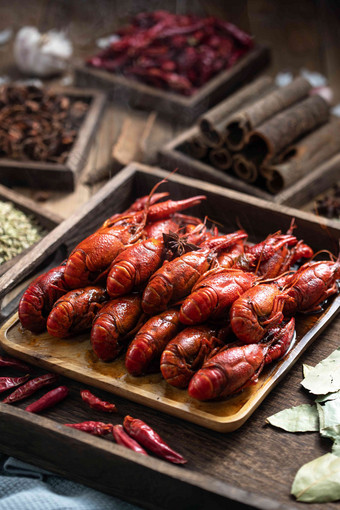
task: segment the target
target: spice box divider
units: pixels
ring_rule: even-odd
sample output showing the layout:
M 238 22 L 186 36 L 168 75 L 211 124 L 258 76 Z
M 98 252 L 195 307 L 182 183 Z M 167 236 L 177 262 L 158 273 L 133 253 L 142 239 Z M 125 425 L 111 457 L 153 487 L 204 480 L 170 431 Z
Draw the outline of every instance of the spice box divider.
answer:
M 38 205 L 32 200 L 4 186 L 0 185 L 0 201 L 10 202 L 18 209 L 34 217 L 42 227 L 48 231 L 53 230 L 57 225 L 63 221 L 62 217 L 42 206 Z M 33 248 L 31 247 L 25 250 L 21 253 L 4 263 L 0 265 L 0 276 L 6 272 L 11 267 L 21 258 Z
M 130 106 L 146 109 L 157 110 L 159 114 L 183 124 L 190 124 L 201 114 L 226 97 L 242 84 L 249 81 L 269 64 L 270 54 L 268 47 L 257 45 L 229 69 L 220 73 L 205 84 L 192 97 L 187 97 L 156 88 L 120 75 L 89 67 L 82 63 L 77 63 L 75 67 L 75 84 L 80 87 L 94 87 L 105 91 L 112 100 L 129 101 Z
M 64 379 L 65 371 L 60 369 L 61 378 L 70 388 L 70 397 L 40 417 L 22 411 L 29 401 L 19 402 L 14 408 L 0 403 L 0 450 L 106 492 L 117 495 L 148 508 L 187 508 L 188 500 L 196 508 L 223 508 L 232 501 L 234 509 L 297 509 L 301 506 L 289 498 L 290 484 L 299 466 L 311 459 L 307 435 L 290 435 L 284 437 L 268 427 L 263 427 L 265 418 L 284 407 L 300 403 L 303 396 L 298 388 L 302 372 L 293 365 L 307 346 L 304 362 L 314 365 L 338 346 L 335 314 L 339 309 L 339 297 L 328 308 L 321 329 L 330 321 L 335 320 L 316 344 L 310 345 L 315 336 L 307 321 L 307 344 L 294 347 L 298 352 L 285 378 L 280 377 L 280 385 L 267 395 L 262 404 L 241 429 L 230 434 L 222 434 L 182 420 L 178 417 L 162 413 L 160 409 L 145 406 L 141 400 L 132 401 L 121 394 L 113 395 L 104 391 L 102 387 L 93 391 L 103 399 L 116 402 L 118 415 L 103 416 L 99 411 L 90 410 L 80 399 L 79 392 L 85 384 L 74 380 Z M 82 238 L 99 226 L 106 217 L 127 207 L 132 200 L 150 191 L 153 185 L 164 177 L 168 178 L 167 188 L 173 200 L 204 192 L 208 198 L 199 208 L 201 215 L 209 211 L 209 217 L 223 222 L 226 230 L 235 229 L 239 220 L 254 242 L 266 233 L 288 228 L 292 215 L 296 218 L 298 236 L 314 246 L 334 250 L 340 229 L 332 223 L 310 214 L 280 206 L 210 184 L 142 165 L 133 162 L 112 179 L 78 211 L 48 234 L 40 243 L 0 280 L 0 298 L 27 273 L 35 268 L 43 250 L 49 255 L 62 246 L 69 251 Z M 146 459 L 105 439 L 94 438 L 79 431 L 66 429 L 62 424 L 94 419 L 121 423 L 126 414 L 145 420 L 172 446 L 190 460 L 185 467 L 173 466 L 154 458 Z M 45 355 L 36 349 L 32 363 L 39 366 Z M 316 441 L 317 456 L 323 454 L 322 445 Z M 319 330 L 318 319 L 314 317 L 316 326 Z M 330 504 L 328 508 L 335 509 L 336 505 Z M 286 464 L 281 463 L 284 456 Z M 245 391 L 243 398 L 248 399 Z
M 318 193 L 319 188 L 326 189 L 332 185 L 338 179 L 340 164 L 340 154 L 336 155 L 314 169 L 304 177 L 282 191 L 275 195 L 272 194 L 258 186 L 247 183 L 234 175 L 231 170 L 227 171 L 219 170 L 204 162 L 193 158 L 180 150 L 181 145 L 199 133 L 198 127 L 194 126 L 183 132 L 158 151 L 158 161 L 159 165 L 170 170 L 177 168 L 179 173 L 186 176 L 201 179 L 218 185 L 280 204 L 300 208 L 305 203 Z
M 19 161 L 6 158 L 0 158 L 0 180 L 10 186 L 27 186 L 33 188 L 52 189 L 57 190 L 70 191 L 74 190 L 76 181 L 81 171 L 85 165 L 87 156 L 93 139 L 102 116 L 107 97 L 104 93 L 91 89 L 61 88 L 53 87 L 53 91 L 63 94 L 69 98 L 82 99 L 89 102 L 89 107 L 72 147 L 64 164 L 59 163 L 35 161 L 30 160 L 24 161 Z
M 340 181 L 340 152 L 320 165 L 300 180 L 286 190 L 283 190 L 280 194 L 280 202 L 290 207 L 304 208 L 320 194 L 324 193 L 334 184 Z M 329 220 L 334 222 L 339 224 L 339 221 L 333 220 Z

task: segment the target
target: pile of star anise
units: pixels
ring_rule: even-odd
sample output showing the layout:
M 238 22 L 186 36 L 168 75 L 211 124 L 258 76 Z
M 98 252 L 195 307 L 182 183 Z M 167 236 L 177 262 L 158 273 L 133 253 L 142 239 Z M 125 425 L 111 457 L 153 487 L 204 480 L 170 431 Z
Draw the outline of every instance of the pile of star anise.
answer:
M 340 219 L 340 183 L 336 183 L 338 184 L 334 184 L 330 192 L 321 199 L 317 200 L 315 205 L 315 209 L 317 213 L 328 218 Z

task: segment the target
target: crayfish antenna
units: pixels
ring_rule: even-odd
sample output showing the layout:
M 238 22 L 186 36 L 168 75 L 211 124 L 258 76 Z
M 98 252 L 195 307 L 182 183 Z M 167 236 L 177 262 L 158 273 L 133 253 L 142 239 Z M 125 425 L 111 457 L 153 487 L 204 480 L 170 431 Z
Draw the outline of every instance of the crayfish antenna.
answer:
M 291 235 L 293 234 L 293 230 L 297 228 L 297 226 L 295 222 L 295 218 L 292 218 L 289 229 L 288 229 L 286 233 L 287 235 Z
M 339 247 L 339 254 L 337 258 L 333 253 L 328 250 L 320 250 L 314 254 L 311 260 L 312 260 L 317 256 L 323 253 L 327 253 L 332 261 L 334 262 L 339 259 L 340 253 L 340 246 Z M 339 244 L 340 244 L 340 240 L 339 239 Z

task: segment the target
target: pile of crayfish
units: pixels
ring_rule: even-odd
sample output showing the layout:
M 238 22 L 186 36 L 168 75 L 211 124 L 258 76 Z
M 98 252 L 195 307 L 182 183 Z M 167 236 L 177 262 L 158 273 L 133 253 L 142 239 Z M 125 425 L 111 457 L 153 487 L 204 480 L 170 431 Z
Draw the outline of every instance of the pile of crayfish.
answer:
M 54 337 L 65 338 L 90 329 L 92 350 L 103 361 L 110 362 L 125 352 L 125 365 L 129 375 L 138 376 L 160 370 L 165 380 L 177 388 L 187 388 L 190 396 L 199 400 L 219 399 L 233 394 L 256 382 L 264 366 L 283 357 L 293 341 L 296 313 L 317 312 L 327 298 L 338 291 L 337 281 L 340 277 L 340 259 L 330 254 L 330 260 L 314 261 L 312 248 L 293 235 L 295 225 L 293 220 L 287 233 L 275 232 L 256 245 L 247 242 L 247 233 L 243 230 L 221 235 L 215 227 L 207 228 L 207 221 L 181 212 L 187 208 L 197 205 L 207 197 L 200 196 L 174 201 L 166 198 L 169 193 L 156 193 L 154 188 L 150 194 L 135 201 L 128 210 L 110 217 L 91 235 L 79 243 L 61 265 L 38 277 L 26 290 L 19 305 L 19 318 L 23 327 L 37 334 L 46 330 Z

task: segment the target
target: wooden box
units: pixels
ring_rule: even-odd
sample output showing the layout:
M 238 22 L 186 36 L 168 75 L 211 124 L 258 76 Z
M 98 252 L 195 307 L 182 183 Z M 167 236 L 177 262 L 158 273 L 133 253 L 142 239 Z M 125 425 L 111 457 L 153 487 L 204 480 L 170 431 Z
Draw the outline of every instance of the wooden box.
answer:
M 265 425 L 265 418 L 281 409 L 309 401 L 308 396 L 301 392 L 299 382 L 302 378 L 300 356 L 304 363 L 314 365 L 338 347 L 337 329 L 340 322 L 334 317 L 339 309 L 339 296 L 330 303 L 325 314 L 302 323 L 298 335 L 305 339 L 295 345 L 288 371 L 284 369 L 286 358 L 278 364 L 279 385 L 266 395 L 261 405 L 241 428 L 227 435 L 183 420 L 177 415 L 165 414 L 158 406 L 146 407 L 142 398 L 128 399 L 121 393 L 111 394 L 95 383 L 92 391 L 103 399 L 116 402 L 118 413 L 108 417 L 87 407 L 80 399 L 79 390 L 89 386 L 88 380 L 68 380 L 66 367 L 60 368 L 61 382 L 70 386 L 70 397 L 41 416 L 31 415 L 23 410 L 35 397 L 12 406 L 0 404 L 0 451 L 9 454 L 100 490 L 117 496 L 147 508 L 171 509 L 175 506 L 180 509 L 195 508 L 224 508 L 229 505 L 236 509 L 297 509 L 301 506 L 289 497 L 291 484 L 297 470 L 304 463 L 330 450 L 330 445 L 325 445 L 307 435 L 283 434 Z M 296 233 L 317 250 L 323 248 L 335 251 L 340 231 L 334 224 L 298 210 L 283 207 L 210 184 L 178 175 L 170 175 L 158 169 L 132 163 L 110 181 L 77 212 L 57 227 L 14 267 L 0 279 L 0 299 L 57 249 L 68 252 L 83 238 L 99 226 L 104 219 L 116 212 L 124 210 L 135 198 L 148 193 L 155 183 L 165 177 L 169 180 L 164 186 L 174 200 L 204 193 L 208 199 L 191 213 L 205 214 L 223 224 L 226 231 L 234 229 L 240 224 L 249 232 L 250 240 L 255 241 L 280 228 L 286 232 L 294 215 L 298 227 Z M 126 414 L 145 420 L 172 446 L 188 459 L 188 465 L 179 467 L 153 457 L 145 457 L 115 444 L 111 438 L 96 438 L 62 425 L 91 419 L 121 424 Z M 36 352 L 34 365 L 46 367 L 43 353 Z M 325 327 L 332 320 L 333 324 L 324 332 Z M 1 333 L 3 337 L 7 325 L 3 325 Z M 247 400 L 247 391 L 240 397 Z M 323 331 L 317 342 L 311 343 Z M 328 504 L 331 510 L 337 505 Z
M 209 164 L 193 158 L 182 150 L 183 144 L 199 133 L 199 129 L 195 126 L 182 133 L 164 146 L 158 153 L 158 162 L 163 168 L 167 168 L 171 171 L 177 168 L 179 173 L 189 177 L 193 177 L 231 189 L 237 190 L 247 194 L 251 195 L 280 204 L 299 208 L 308 202 L 320 192 L 328 188 L 339 179 L 340 173 L 340 154 L 333 157 L 321 165 L 315 168 L 307 175 L 282 191 L 275 195 L 258 186 L 247 183 L 238 178 L 231 170 L 225 171 L 214 168 Z
M 256 46 L 251 50 L 231 68 L 220 73 L 200 88 L 198 92 L 191 97 L 187 97 L 166 91 L 102 70 L 91 68 L 80 62 L 75 68 L 75 84 L 80 87 L 92 87 L 102 89 L 108 94 L 110 99 L 128 103 L 132 107 L 158 111 L 160 115 L 184 124 L 190 124 L 201 114 L 229 95 L 237 88 L 254 77 L 254 75 L 266 67 L 269 63 L 270 55 L 268 48 L 260 46 Z
M 18 161 L 6 158 L 0 158 L 0 178 L 2 183 L 11 186 L 27 186 L 31 188 L 51 189 L 55 190 L 70 191 L 74 190 L 76 181 L 80 172 L 85 165 L 90 146 L 103 113 L 106 100 L 105 94 L 90 89 L 84 90 L 79 90 L 78 89 L 56 89 L 56 91 L 66 95 L 71 98 L 82 100 L 88 103 L 89 107 L 74 143 L 64 164 L 36 161 Z

